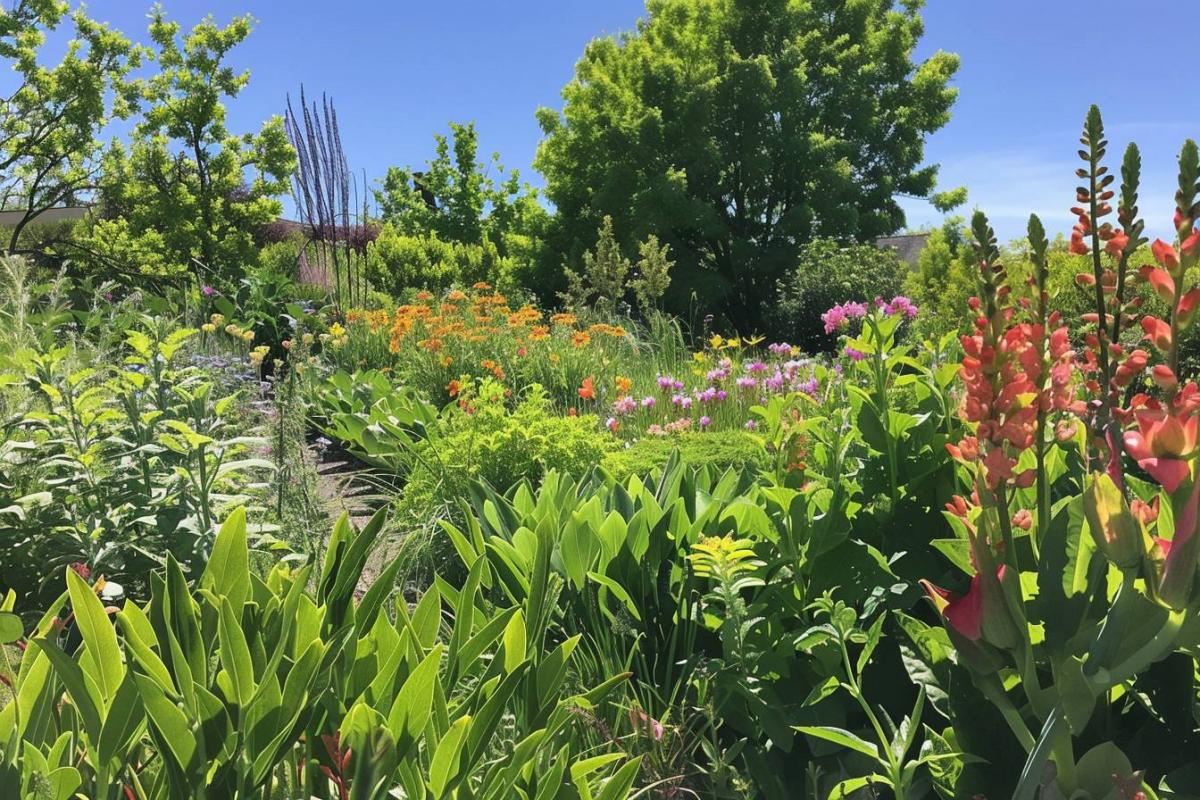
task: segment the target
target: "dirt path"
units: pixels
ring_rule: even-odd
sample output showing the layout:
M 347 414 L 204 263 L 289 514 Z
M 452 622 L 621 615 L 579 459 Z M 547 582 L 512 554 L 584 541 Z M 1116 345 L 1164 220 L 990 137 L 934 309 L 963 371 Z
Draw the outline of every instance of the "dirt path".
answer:
M 389 490 L 371 474 L 370 469 L 334 443 L 322 446 L 324 440 L 314 436 L 309 439 L 307 447 L 315 465 L 317 476 L 317 492 L 323 506 L 328 510 L 330 530 L 343 513 L 348 513 L 352 523 L 361 530 L 377 510 L 390 502 Z M 358 586 L 362 591 L 373 582 L 383 565 L 385 553 L 389 550 L 388 544 L 381 541 L 368 561 Z

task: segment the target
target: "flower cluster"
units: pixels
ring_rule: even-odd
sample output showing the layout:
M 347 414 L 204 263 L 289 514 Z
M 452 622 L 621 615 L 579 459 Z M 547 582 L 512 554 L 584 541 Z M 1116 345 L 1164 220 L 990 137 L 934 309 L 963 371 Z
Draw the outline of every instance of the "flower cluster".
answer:
M 910 298 L 901 295 L 886 301 L 878 297 L 870 304 L 864 302 L 848 301 L 832 307 L 821 315 L 824 326 L 825 333 L 830 334 L 846 328 L 853 320 L 864 319 L 873 306 L 886 315 L 910 319 L 918 315 L 918 308 Z

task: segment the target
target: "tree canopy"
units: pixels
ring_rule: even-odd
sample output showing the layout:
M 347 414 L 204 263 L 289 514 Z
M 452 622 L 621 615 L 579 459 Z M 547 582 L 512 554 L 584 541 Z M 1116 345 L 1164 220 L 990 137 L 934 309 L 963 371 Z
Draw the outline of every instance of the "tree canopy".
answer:
M 249 80 L 249 72 L 239 72 L 226 63 L 228 54 L 252 32 L 249 16 L 238 17 L 222 28 L 210 16 L 181 37 L 179 24 L 168 20 L 160 7 L 152 12 L 149 33 L 156 50 L 157 71 L 143 85 L 145 110 L 128 150 L 116 141 L 106 156 L 102 198 L 107 225 L 102 225 L 94 239 L 108 243 L 113 248 L 157 253 L 164 271 L 191 270 L 198 262 L 205 275 L 234 280 L 256 258 L 253 231 L 280 216 L 282 206 L 276 197 L 286 191 L 296 156 L 285 135 L 282 116 L 272 116 L 257 133 L 238 134 L 227 130 L 225 100 L 236 98 Z
M 545 135 L 534 164 L 547 178 L 547 195 L 558 211 L 551 247 L 575 260 L 593 243 L 603 216 L 611 216 L 623 247 L 631 253 L 634 243 L 653 233 L 670 246 L 678 263 L 671 291 L 680 307 L 693 292 L 742 327 L 758 324 L 762 299 L 771 295 L 777 277 L 795 262 L 798 246 L 815 237 L 866 240 L 903 228 L 905 220 L 897 196 L 934 196 L 937 166 L 922 164 L 926 135 L 946 124 L 957 91 L 948 85 L 958 66 L 957 56 L 940 51 L 919 64 L 912 55 L 924 28 L 916 0 L 648 0 L 648 15 L 632 33 L 591 42 L 563 93 L 564 111 L 540 110 L 538 116 Z M 934 198 L 944 206 L 962 200 L 960 191 Z
M 69 16 L 75 32 L 58 64 L 47 64 L 42 51 L 47 32 L 57 29 L 69 13 L 68 3 L 55 0 L 21 0 L 0 13 L 0 57 L 10 61 L 18 80 L 15 90 L 0 100 L 0 208 L 23 212 L 9 234 L 5 250 L 15 251 L 25 226 L 51 207 L 71 204 L 94 188 L 99 163 L 97 133 L 113 117 L 127 116 L 136 100 L 136 85 L 126 79 L 130 70 L 140 64 L 143 52 L 114 30 L 89 18 L 80 8 Z

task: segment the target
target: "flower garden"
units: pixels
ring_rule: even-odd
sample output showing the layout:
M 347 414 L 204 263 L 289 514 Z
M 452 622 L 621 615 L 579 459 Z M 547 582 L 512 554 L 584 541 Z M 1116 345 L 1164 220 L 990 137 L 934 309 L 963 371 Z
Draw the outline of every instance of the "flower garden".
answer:
M 28 229 L 0 260 L 0 798 L 630 800 L 634 798 L 1143 800 L 1200 797 L 1200 151 L 1189 139 L 1178 155 L 1173 218 L 1144 221 L 1140 210 L 1141 154 L 1135 144 L 1113 168 L 1099 109 L 1085 118 L 1074 196 L 1065 174 L 1063 215 L 1072 229 L 1052 237 L 1036 214 L 1021 241 L 1001 245 L 984 211 L 946 221 L 912 270 L 875 246 L 817 240 L 793 254 L 797 266 L 748 307 L 735 297 L 758 278 L 739 276 L 721 292 L 671 293 L 688 280 L 685 237 L 621 238 L 609 217 L 570 258 L 552 248 L 557 223 L 519 184 L 479 182 L 481 205 L 461 218 L 437 185 L 453 169 L 445 138 L 425 184 L 392 170 L 361 217 L 304 213 L 313 160 L 339 150 L 321 137 L 319 106 L 267 124 L 256 147 L 282 153 L 277 182 L 292 173 L 301 230 L 267 235 L 284 188 L 267 175 L 206 206 L 203 187 L 179 155 L 179 191 L 213 214 L 267 208 L 259 222 L 232 214 L 221 233 L 180 245 L 133 193 L 168 152 L 152 134 L 168 99 L 200 91 L 187 77 L 202 76 L 250 31 L 245 19 L 223 29 L 209 19 L 187 35 L 156 10 L 150 33 L 162 72 L 133 79 L 139 48 L 80 14 L 73 21 L 89 52 L 109 58 L 104 96 L 134 92 L 146 115 L 128 152 L 114 144 L 98 174 L 126 182 L 97 194 L 101 214 L 77 223 L 58 244 L 30 243 Z M 38 31 L 53 30 L 64 17 L 53 4 L 17 3 L 0 40 L 36 54 Z M 70 101 L 30 78 L 28 104 L 10 103 L 4 128 L 14 141 L 32 133 L 15 115 Z M 574 141 L 552 125 L 545 153 L 564 158 Z M 659 8 L 639 37 L 666 23 Z

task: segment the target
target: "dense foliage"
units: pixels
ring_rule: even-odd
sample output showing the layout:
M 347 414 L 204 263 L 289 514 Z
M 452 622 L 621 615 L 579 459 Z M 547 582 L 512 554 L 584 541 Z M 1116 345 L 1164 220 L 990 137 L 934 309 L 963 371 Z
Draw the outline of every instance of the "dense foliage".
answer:
M 866 240 L 901 229 L 905 220 L 895 195 L 929 196 L 935 187 L 936 167 L 922 165 L 924 137 L 946 123 L 956 91 L 947 85 L 957 69 L 958 58 L 942 51 L 917 64 L 911 55 L 924 26 L 914 4 L 897 5 L 889 0 L 854 3 L 771 0 L 654 0 L 636 32 L 592 41 L 576 68 L 576 77 L 563 91 L 564 111 L 539 110 L 539 121 L 546 135 L 534 164 L 547 177 L 547 194 L 557 209 L 552 245 L 578 259 L 592 244 L 603 216 L 611 216 L 627 250 L 651 233 L 670 246 L 678 263 L 672 308 L 683 311 L 692 292 L 744 329 L 761 321 L 761 300 L 795 262 L 798 245 L 816 236 Z M 957 196 L 940 198 L 943 205 L 962 201 Z
M 1052 241 L 1035 215 L 1024 239 L 1001 247 L 982 211 L 932 230 L 913 270 L 866 239 L 901 226 L 897 194 L 931 195 L 935 170 L 921 166 L 923 136 L 945 122 L 956 59 L 943 53 L 914 65 L 919 3 L 653 0 L 637 32 L 590 45 L 539 153 L 557 209 L 546 211 L 513 172 L 489 177 L 472 125 L 452 125 L 424 171 L 391 169 L 378 192 L 379 216 L 359 203 L 329 98 L 244 136 L 227 131 L 225 107 L 247 84 L 226 58 L 251 30 L 247 17 L 182 30 L 154 9 L 148 51 L 75 12 L 75 38 L 57 66 L 46 66 L 46 41 L 70 10 L 57 0 L 22 0 L 0 15 L 0 54 L 15 63 L 19 86 L 0 108 L 0 189 L 18 221 L 0 265 L 0 795 L 36 798 L 314 800 L 630 800 L 642 798 L 1141 800 L 1200 796 L 1200 325 L 1200 149 L 1189 140 L 1180 151 L 1172 240 L 1150 240 L 1140 209 L 1141 153 L 1131 144 L 1116 165 L 1095 106 L 1083 123 L 1071 234 Z M 96 199 L 100 208 L 80 223 L 34 224 L 45 205 Z M 95 138 L 110 117 L 136 114 L 130 139 L 102 151 Z M 301 222 L 276 220 L 289 173 Z

